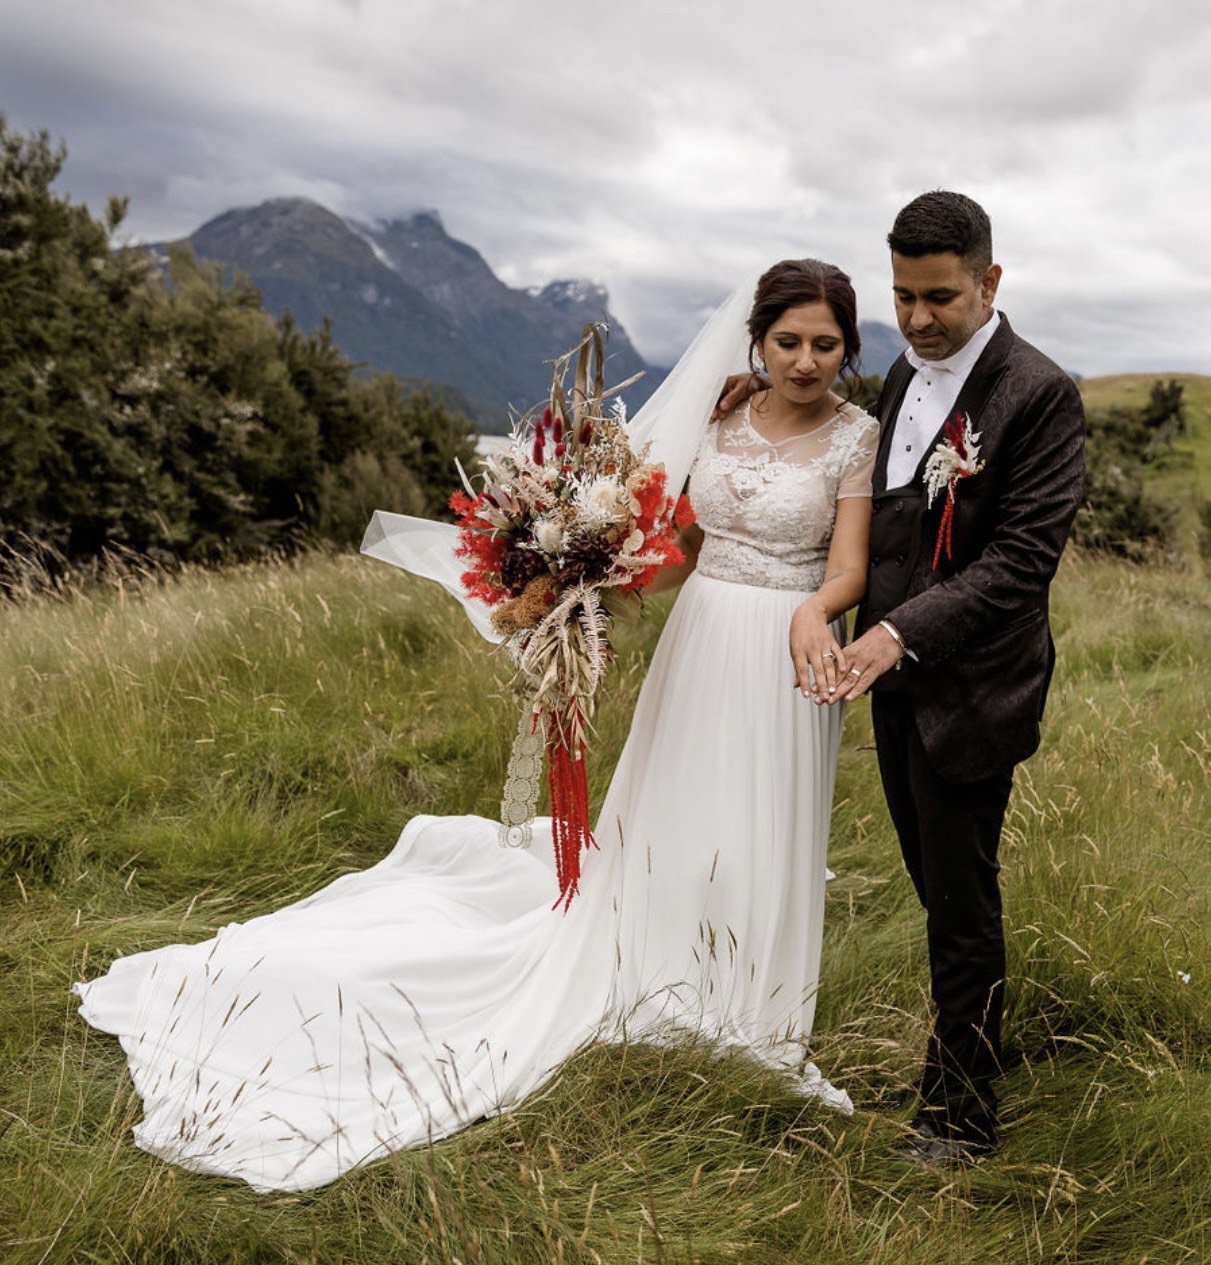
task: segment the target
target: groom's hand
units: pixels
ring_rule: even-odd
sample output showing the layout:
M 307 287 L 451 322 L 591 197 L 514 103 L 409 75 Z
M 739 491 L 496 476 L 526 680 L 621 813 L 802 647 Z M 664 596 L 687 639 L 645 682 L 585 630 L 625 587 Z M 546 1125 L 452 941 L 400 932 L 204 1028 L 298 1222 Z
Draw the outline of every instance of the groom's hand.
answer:
M 712 414 L 711 420 L 716 421 L 725 417 L 752 395 L 767 388 L 769 384 L 761 375 L 754 373 L 729 376 L 726 380 L 720 397 Z
M 862 696 L 883 673 L 895 667 L 906 651 L 882 625 L 876 625 L 851 644 L 846 651 L 847 667 L 835 692 L 826 701 L 833 704 L 845 698 L 854 699 Z

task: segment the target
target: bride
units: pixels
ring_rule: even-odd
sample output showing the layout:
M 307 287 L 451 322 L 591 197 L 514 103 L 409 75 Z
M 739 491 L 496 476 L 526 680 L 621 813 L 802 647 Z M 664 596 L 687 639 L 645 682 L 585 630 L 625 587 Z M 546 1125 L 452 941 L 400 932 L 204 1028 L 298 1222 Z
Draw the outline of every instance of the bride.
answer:
M 476 816 L 413 818 L 385 859 L 277 912 L 223 928 L 208 943 L 169 946 L 116 960 L 104 977 L 76 986 L 85 1020 L 119 1038 L 146 1112 L 134 1131 L 138 1146 L 189 1169 L 241 1178 L 258 1190 L 307 1190 L 390 1151 L 438 1138 L 519 1102 L 572 1053 L 595 1039 L 669 1040 L 690 1028 L 796 1074 L 802 1088 L 845 1110 L 849 1100 L 803 1061 L 817 994 L 829 823 L 842 711 L 823 704 L 846 670 L 840 616 L 860 598 L 865 574 L 876 422 L 833 390 L 855 367 L 859 346 L 853 289 L 840 269 L 808 259 L 779 263 L 724 304 L 629 429 L 636 443 L 650 440 L 675 489 L 687 475 L 699 524 L 683 534 L 685 562 L 660 574 L 652 588 L 683 586 L 658 644 L 594 832 L 601 848 L 585 854 L 579 894 L 565 913 L 555 909 L 548 822 L 537 821 L 532 851 L 498 847 L 496 823 Z M 377 514 L 363 549 L 458 590 L 449 526 Z M 736 413 L 708 424 L 723 379 L 758 355 L 769 384 Z M 485 612 L 459 594 L 482 632 Z

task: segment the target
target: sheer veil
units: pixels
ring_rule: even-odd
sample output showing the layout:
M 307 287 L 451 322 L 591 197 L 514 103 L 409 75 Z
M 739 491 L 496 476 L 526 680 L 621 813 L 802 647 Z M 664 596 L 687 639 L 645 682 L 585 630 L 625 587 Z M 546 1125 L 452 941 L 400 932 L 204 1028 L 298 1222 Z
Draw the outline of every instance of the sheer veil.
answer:
M 651 455 L 665 464 L 669 488 L 681 488 L 688 475 L 724 380 L 729 374 L 747 371 L 748 342 L 747 321 L 757 279 L 755 275 L 738 285 L 708 320 L 662 384 L 626 424 L 635 446 L 651 443 Z M 360 544 L 363 553 L 439 583 L 461 602 L 475 628 L 489 641 L 500 640 L 490 623 L 488 607 L 463 593 L 459 576 L 466 566 L 455 555 L 457 528 L 451 524 L 376 510 Z

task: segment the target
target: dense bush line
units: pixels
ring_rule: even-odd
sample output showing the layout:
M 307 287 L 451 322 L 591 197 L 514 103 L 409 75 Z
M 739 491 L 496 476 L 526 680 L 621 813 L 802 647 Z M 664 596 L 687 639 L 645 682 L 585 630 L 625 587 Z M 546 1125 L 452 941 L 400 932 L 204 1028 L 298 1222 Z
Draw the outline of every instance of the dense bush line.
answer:
M 1087 411 L 1087 475 L 1084 505 L 1074 525 L 1073 540 L 1086 547 L 1136 561 L 1174 548 L 1177 522 L 1175 510 L 1148 488 L 1148 474 L 1173 458 L 1173 441 L 1186 433 L 1186 408 L 1181 382 L 1155 380 L 1147 403 L 1140 409 L 1119 405 Z
M 453 459 L 474 454 L 467 422 L 440 402 L 384 376 L 363 380 L 332 342 L 328 328 L 305 334 L 287 316 L 276 321 L 263 311 L 256 288 L 195 260 L 187 250 L 173 251 L 166 275 L 146 251 L 110 247 L 126 211 L 125 201 L 111 198 L 103 221 L 51 191 L 66 156 L 45 134 L 21 135 L 0 119 L 0 470 L 0 545 L 21 550 L 34 540 L 76 563 L 116 547 L 164 561 L 234 559 L 323 539 L 344 543 L 358 540 L 372 508 L 431 514 L 443 512 Z

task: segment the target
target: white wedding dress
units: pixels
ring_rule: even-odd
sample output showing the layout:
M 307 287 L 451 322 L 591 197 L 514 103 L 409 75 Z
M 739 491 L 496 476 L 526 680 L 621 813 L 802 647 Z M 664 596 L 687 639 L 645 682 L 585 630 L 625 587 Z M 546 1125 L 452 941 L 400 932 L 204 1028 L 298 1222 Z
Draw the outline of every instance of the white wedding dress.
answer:
M 830 812 L 842 716 L 840 708 L 819 707 L 794 690 L 787 631 L 793 610 L 822 580 L 837 497 L 868 495 L 877 424 L 848 404 L 818 431 L 777 445 L 765 442 L 743 410 L 706 431 L 691 478 L 691 497 L 706 535 L 697 569 L 682 588 L 656 648 L 625 745 L 595 827 L 600 850 L 585 854 L 581 890 L 566 913 L 552 908 L 556 892 L 548 824 L 539 821 L 532 851 L 499 847 L 496 823 L 476 816 L 413 818 L 385 859 L 273 914 L 225 927 L 208 943 L 170 946 L 116 960 L 105 977 L 77 986 L 83 1018 L 120 1039 L 146 1113 L 134 1131 L 139 1146 L 186 1168 L 241 1178 L 259 1190 L 309 1189 L 388 1151 L 435 1139 L 520 1101 L 570 1055 L 594 1039 L 667 1039 L 680 1028 L 709 1035 L 798 1075 L 803 1089 L 847 1110 L 849 1099 L 802 1062 L 817 992 Z

